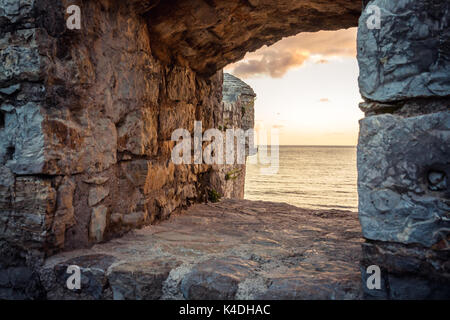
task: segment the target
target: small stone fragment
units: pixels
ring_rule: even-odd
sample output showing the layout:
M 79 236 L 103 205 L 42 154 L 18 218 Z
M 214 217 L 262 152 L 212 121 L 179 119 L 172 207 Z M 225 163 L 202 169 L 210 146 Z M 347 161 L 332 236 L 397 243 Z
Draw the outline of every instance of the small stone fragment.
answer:
M 20 84 L 16 84 L 5 88 L 0 88 L 0 93 L 7 94 L 5 95 L 10 95 L 14 93 L 20 89 Z
M 104 199 L 109 195 L 109 188 L 101 187 L 102 186 L 97 186 L 90 189 L 89 194 L 88 200 L 89 206 L 93 207 Z
M 90 238 L 99 242 L 103 240 L 103 234 L 106 227 L 106 221 L 107 209 L 105 206 L 101 205 L 92 209 L 90 227 L 89 231 L 90 237 Z

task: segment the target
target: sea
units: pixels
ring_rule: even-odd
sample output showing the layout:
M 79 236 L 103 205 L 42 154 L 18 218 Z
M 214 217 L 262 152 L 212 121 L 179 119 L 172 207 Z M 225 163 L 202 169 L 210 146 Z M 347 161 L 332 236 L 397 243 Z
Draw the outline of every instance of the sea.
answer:
M 357 211 L 358 198 L 357 188 L 356 147 L 328 146 L 279 146 L 279 163 L 277 173 L 264 171 L 268 166 L 254 160 L 256 156 L 253 156 L 253 161 L 248 161 L 245 184 L 245 199 L 278 202 L 283 202 L 303 208 L 314 209 L 335 209 Z M 271 146 L 258 146 L 258 157 L 261 158 L 261 153 L 270 155 Z

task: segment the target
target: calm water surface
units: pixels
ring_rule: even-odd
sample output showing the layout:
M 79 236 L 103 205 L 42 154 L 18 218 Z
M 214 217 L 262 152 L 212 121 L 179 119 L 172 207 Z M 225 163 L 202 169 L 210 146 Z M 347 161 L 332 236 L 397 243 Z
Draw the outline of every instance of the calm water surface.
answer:
M 260 172 L 261 165 L 248 163 L 247 168 L 245 187 L 245 198 L 251 200 L 261 200 L 279 202 L 285 202 L 300 207 L 318 209 L 330 208 L 357 211 L 357 180 L 356 157 L 356 147 L 330 147 L 290 146 L 279 146 L 279 172 L 274 175 L 265 175 Z M 263 146 L 259 152 L 263 152 Z

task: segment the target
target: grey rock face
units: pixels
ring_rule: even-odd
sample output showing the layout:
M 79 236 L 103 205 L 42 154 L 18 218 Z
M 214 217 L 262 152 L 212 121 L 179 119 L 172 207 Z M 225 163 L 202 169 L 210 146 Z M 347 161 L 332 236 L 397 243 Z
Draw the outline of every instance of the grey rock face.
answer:
M 45 245 L 48 230 L 53 222 L 53 209 L 56 204 L 56 199 L 57 193 L 48 179 L 37 179 L 33 177 L 17 177 L 13 185 L 9 185 L 11 180 L 9 175 L 7 184 L 3 180 L 0 184 L 0 194 L 9 201 L 0 202 L 3 205 L 0 217 L 0 227 L 2 231 L 0 235 L 0 243 L 5 240 L 17 247 L 31 252 L 34 249 L 38 249 Z
M 450 252 L 447 250 L 432 250 L 419 245 L 412 245 L 406 246 L 399 243 L 393 243 L 378 241 L 368 241 L 362 245 L 362 251 L 361 270 L 363 283 L 365 284 L 368 276 L 366 272 L 366 268 L 371 265 L 376 265 L 381 267 L 381 288 L 369 290 L 364 284 L 363 286 L 366 299 L 450 299 Z
M 252 88 L 244 82 L 231 74 L 224 73 L 223 90 L 222 89 L 224 110 L 224 121 L 235 125 L 239 124 L 242 130 L 254 129 L 254 102 L 256 95 Z
M 224 136 L 224 161 L 225 165 L 214 165 L 210 179 L 211 187 L 219 193 L 223 198 L 243 198 L 245 185 L 245 164 L 239 163 L 237 156 L 238 144 L 233 142 L 229 145 L 234 145 L 235 155 L 235 163 L 231 164 L 227 163 L 225 154 L 227 149 L 227 130 L 231 129 L 242 130 L 243 140 L 241 146 L 245 146 L 245 156 L 254 154 L 253 148 L 249 148 L 252 137 L 248 130 L 254 128 L 254 102 L 256 95 L 251 87 L 246 83 L 230 74 L 224 73 L 223 77 L 222 100 L 222 109 L 221 120 L 217 128 L 222 131 Z
M 44 162 L 44 136 L 42 130 L 42 124 L 43 118 L 40 112 L 40 105 L 30 102 L 25 105 L 11 110 L 8 112 L 2 111 L 5 120 L 3 130 L 0 130 L 0 164 L 7 165 L 15 174 L 36 174 L 41 173 Z
M 213 299 L 222 300 L 230 300 L 234 299 L 238 289 L 238 284 L 247 278 L 257 266 L 257 263 L 250 261 L 245 261 L 241 259 L 233 257 L 227 257 L 224 259 L 212 259 L 199 264 L 193 268 L 190 274 L 188 274 L 181 284 L 181 290 L 185 298 L 191 300 Z
M 42 65 L 42 58 L 39 53 L 37 37 L 38 29 L 32 28 L 33 29 L 18 30 L 14 32 L 6 33 L 0 40 L 0 87 L 8 87 L 16 84 L 17 81 L 38 81 L 41 75 L 40 73 Z
M 73 299 L 86 300 L 99 299 L 106 296 L 111 297 L 111 293 L 103 291 L 107 286 L 107 278 L 106 274 L 108 269 L 116 260 L 114 257 L 104 254 L 92 254 L 77 257 L 43 268 L 39 272 L 39 277 L 42 285 L 47 292 L 47 299 Z M 66 283 L 71 274 L 67 272 L 68 267 L 72 265 L 80 267 L 80 276 L 81 288 L 78 290 L 69 290 Z
M 394 1 L 374 0 L 369 2 L 360 19 L 358 33 L 358 58 L 360 69 L 359 85 L 363 97 L 372 100 L 384 102 L 419 97 L 446 96 L 450 95 L 450 52 L 449 48 L 450 40 L 450 1 L 418 0 L 400 0 Z M 371 5 L 379 6 L 381 13 L 381 29 L 368 29 L 367 22 L 373 14 L 366 9 Z
M 223 103 L 233 103 L 237 101 L 243 96 L 249 96 L 254 98 L 256 95 L 252 88 L 242 80 L 228 73 L 224 73 L 224 86 L 222 91 L 223 95 Z
M 5 88 L 0 88 L 0 93 L 7 94 L 5 95 L 10 95 L 14 93 L 20 89 L 20 84 L 16 84 Z
M 171 270 L 175 268 L 180 264 L 178 261 L 164 260 L 152 260 L 148 261 L 126 262 L 112 267 L 108 274 L 108 278 L 112 291 L 114 300 L 155 300 L 160 298 L 163 294 L 163 283 L 168 277 Z
M 35 0 L 0 0 L 0 27 L 3 21 L 6 25 L 6 22 L 11 24 L 16 23 L 20 21 L 30 17 L 32 12 L 33 7 Z
M 358 169 L 359 215 L 364 237 L 369 240 L 363 245 L 362 280 L 366 280 L 365 268 L 370 265 L 379 265 L 382 270 L 382 290 L 365 290 L 366 297 L 373 299 L 425 299 L 446 298 L 450 297 L 448 259 L 450 220 L 450 192 L 449 188 L 450 166 L 450 114 L 449 110 L 450 82 L 450 38 L 449 17 L 450 1 L 425 1 L 404 0 L 392 1 L 374 0 L 368 1 L 359 22 L 358 37 L 358 58 L 360 69 L 359 85 L 362 96 L 367 100 L 359 105 L 367 117 L 360 122 L 360 134 L 358 146 Z M 375 14 L 378 7 L 381 14 L 380 28 L 369 29 L 371 15 Z
M 359 215 L 365 239 L 399 242 L 407 244 L 416 243 L 429 247 L 446 239 L 450 225 L 450 204 L 448 200 L 450 193 L 448 181 L 450 174 L 450 111 L 420 116 L 405 118 L 388 114 L 368 117 L 362 120 L 358 147 L 359 201 Z
M 386 103 L 382 103 L 371 101 L 365 101 L 360 103 L 359 108 L 364 112 L 366 116 L 370 116 L 379 114 L 388 113 L 405 117 L 409 117 L 450 110 L 450 102 L 448 98 L 444 97 L 439 97 L 437 98 L 425 98 L 411 99 Z
M 24 95 L 21 90 L 25 92 L 30 90 L 30 82 L 39 82 L 41 77 L 41 57 L 39 53 L 37 37 L 38 29 L 34 28 L 16 30 L 0 34 L 0 165 L 6 165 L 16 174 L 41 174 L 44 163 L 44 136 L 42 128 L 43 117 L 41 113 L 42 104 L 33 92 Z M 29 12 L 22 17 L 20 13 L 30 7 L 32 1 L 4 1 L 4 12 L 11 21 L 24 18 Z M 2 19 L 2 13 L 0 8 L 0 26 Z

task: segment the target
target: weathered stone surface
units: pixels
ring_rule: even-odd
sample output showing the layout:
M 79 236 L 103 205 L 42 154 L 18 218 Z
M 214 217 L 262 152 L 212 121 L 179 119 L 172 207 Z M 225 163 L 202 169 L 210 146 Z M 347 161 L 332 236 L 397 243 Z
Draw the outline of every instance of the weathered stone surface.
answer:
M 0 209 L 9 213 L 15 175 L 25 175 L 39 184 L 39 175 L 45 176 L 52 188 L 59 191 L 57 208 L 49 207 L 49 219 L 41 243 L 46 243 L 42 250 L 49 254 L 58 249 L 84 247 L 96 242 L 118 236 L 131 229 L 168 217 L 174 210 L 206 197 L 209 180 L 208 166 L 200 170 L 190 165 L 183 166 L 183 174 L 175 175 L 175 168 L 170 160 L 172 146 L 171 134 L 177 127 L 192 130 L 194 121 L 201 120 L 205 129 L 216 127 L 221 123 L 223 115 L 222 96 L 222 73 L 219 69 L 211 78 L 199 75 L 189 67 L 165 63 L 154 57 L 152 46 L 154 41 L 147 30 L 148 20 L 141 15 L 156 6 L 134 1 L 132 6 L 124 2 L 109 0 L 82 3 L 83 28 L 73 31 L 65 29 L 64 9 L 72 2 L 68 1 L 11 1 L 2 0 L 0 8 L 0 86 L 0 166 L 5 179 L 0 191 L 3 196 Z M 229 182 L 225 196 L 242 196 L 243 186 Z M 22 237 L 20 227 L 6 232 L 13 242 Z M 31 208 L 22 207 L 23 212 L 16 211 L 14 215 L 25 216 Z M 116 214 L 115 219 L 105 218 L 105 210 Z
M 163 285 L 168 277 L 171 270 L 177 268 L 181 264 L 177 261 L 163 260 L 153 260 L 147 261 L 126 262 L 112 267 L 108 273 L 108 280 L 112 290 L 114 300 L 156 300 L 161 298 L 163 294 Z
M 0 129 L 0 163 L 7 166 L 16 174 L 30 174 L 41 173 L 44 165 L 44 136 L 42 132 L 42 124 L 43 118 L 40 112 L 40 105 L 30 102 L 23 106 L 13 109 L 8 112 L 2 112 L 4 119 L 4 127 Z
M 359 106 L 366 116 L 388 113 L 405 117 L 417 116 L 425 114 L 434 113 L 448 110 L 450 105 L 449 98 L 444 98 L 435 97 L 433 98 L 427 98 L 411 99 L 386 103 L 382 103 L 371 101 L 363 101 Z
M 345 211 L 316 211 L 297 208 L 286 204 L 240 200 L 224 200 L 215 204 L 198 204 L 191 207 L 185 212 L 172 216 L 171 220 L 137 230 L 118 239 L 96 245 L 92 248 L 60 253 L 47 259 L 39 273 L 48 299 L 66 298 L 75 299 L 91 298 L 114 299 L 268 299 L 362 299 L 362 293 L 359 269 L 360 251 L 362 239 L 356 212 Z M 60 278 L 57 265 L 79 264 L 84 276 L 86 265 L 77 263 L 77 258 L 104 267 L 89 267 L 92 273 L 99 270 L 95 277 L 90 275 L 84 280 L 80 291 L 70 295 L 64 285 L 68 275 Z M 100 294 L 100 284 L 105 284 Z
M 212 4 L 206 1 L 198 0 L 183 0 L 174 2 L 162 2 L 157 6 L 151 9 L 146 15 L 151 35 L 155 42 L 152 48 L 156 56 L 163 61 L 175 61 L 177 65 L 188 66 L 199 73 L 212 74 L 230 63 L 241 59 L 246 52 L 253 51 L 264 45 L 270 45 L 286 36 L 294 35 L 301 32 L 312 32 L 322 30 L 334 30 L 356 26 L 361 9 L 361 1 L 348 0 L 322 1 L 300 0 L 292 1 L 284 0 L 280 1 L 254 0 L 244 2 L 235 0 Z
M 413 245 L 405 246 L 398 243 L 394 243 L 375 241 L 368 241 L 362 245 L 362 266 L 363 284 L 367 280 L 366 268 L 371 265 L 377 265 L 381 267 L 381 290 L 368 290 L 364 285 L 365 293 L 365 297 L 371 299 L 450 299 L 450 255 L 448 250 L 435 250 L 418 245 Z
M 122 220 L 124 224 L 135 228 L 136 227 L 142 226 L 145 222 L 147 217 L 147 214 L 144 212 L 133 212 L 122 216 L 121 220 Z
M 16 24 L 20 22 L 26 23 L 28 19 L 32 17 L 33 10 L 34 6 L 34 0 L 23 0 L 19 1 L 15 0 L 0 0 L 0 26 L 2 27 L 7 26 L 11 24 Z
M 92 209 L 90 225 L 89 234 L 91 238 L 98 242 L 102 240 L 103 240 L 103 235 L 106 227 L 107 211 L 107 207 L 101 205 Z
M 397 242 L 407 244 L 416 243 L 429 247 L 447 238 L 450 225 L 450 206 L 448 199 L 450 191 L 448 181 L 450 173 L 449 169 L 450 149 L 450 111 L 406 118 L 390 115 L 381 115 L 368 117 L 362 120 L 358 147 L 359 199 L 359 214 L 364 236 L 366 239 Z
M 5 300 L 19 300 L 28 299 L 31 297 L 38 298 L 42 298 L 42 290 L 38 278 L 34 272 L 29 268 L 21 266 L 11 267 L 1 270 L 0 275 L 0 299 Z
M 50 181 L 45 179 L 37 179 L 33 177 L 17 177 L 14 183 L 14 187 L 7 189 L 11 193 L 7 196 L 10 200 L 2 209 L 0 219 L 0 227 L 3 231 L 0 235 L 0 240 L 5 241 L 27 250 L 38 249 L 46 244 L 48 233 L 52 226 L 56 200 L 56 191 L 51 185 Z M 2 184 L 7 184 L 3 181 Z
M 244 130 L 253 129 L 254 125 L 254 102 L 256 95 L 252 88 L 244 82 L 230 74 L 224 73 L 223 90 L 222 89 L 223 98 L 222 100 L 224 105 L 223 110 L 224 113 L 223 118 L 224 130 L 228 127 L 237 127 Z
M 99 203 L 109 195 L 109 188 L 100 186 L 96 186 L 96 187 L 91 188 L 89 192 L 88 204 L 92 207 Z
M 102 185 L 109 181 L 109 177 L 105 177 L 99 176 L 98 177 L 94 177 L 83 180 L 84 183 L 98 185 Z
M 17 30 L 17 32 L 9 32 L 2 36 L 0 43 L 0 87 L 16 85 L 18 81 L 37 81 L 41 80 L 42 57 L 39 54 L 38 42 L 37 38 L 39 33 L 38 29 L 32 28 L 27 28 L 27 30 Z
M 135 155 L 147 155 L 151 156 L 157 154 L 157 118 L 155 113 L 150 109 L 144 109 L 127 114 L 123 122 L 118 129 L 118 151 L 123 152 L 127 151 Z
M 11 170 L 4 166 L 0 166 L 0 204 L 1 208 L 6 208 L 11 205 L 9 204 L 11 203 L 14 196 L 13 193 L 15 179 L 14 175 Z
M 193 269 L 183 280 L 181 284 L 181 290 L 185 298 L 189 300 L 204 300 L 208 299 L 221 300 L 230 300 L 234 299 L 238 290 L 239 283 L 244 281 L 258 266 L 257 262 L 243 260 L 235 257 L 227 257 L 225 258 L 208 260 L 197 265 Z
M 359 85 L 364 101 L 359 107 L 366 113 L 366 118 L 362 120 L 358 146 L 359 198 L 359 213 L 364 237 L 370 239 L 363 247 L 364 257 L 361 270 L 363 283 L 367 279 L 366 266 L 377 265 L 382 268 L 382 290 L 365 290 L 366 297 L 378 299 L 448 299 L 450 293 L 447 260 L 450 205 L 448 183 L 450 160 L 449 127 L 450 64 L 448 44 L 450 40 L 448 12 L 450 7 L 448 1 L 382 1 L 374 0 L 365 2 L 367 9 L 360 18 L 358 36 L 358 58 L 360 69 Z M 375 11 L 369 12 L 371 4 L 381 9 L 381 29 L 369 29 L 367 23 Z
M 255 113 L 254 108 L 254 102 L 256 95 L 251 87 L 241 80 L 230 74 L 225 73 L 222 92 L 223 96 L 222 102 L 223 113 L 217 129 L 221 130 L 224 136 L 224 144 L 223 149 L 224 155 L 223 162 L 226 165 L 213 165 L 210 176 L 210 187 L 223 197 L 228 198 L 235 198 L 239 199 L 244 197 L 245 181 L 245 167 L 246 157 L 254 154 L 253 145 L 253 135 L 248 130 L 253 129 Z M 227 131 L 232 129 L 242 131 L 242 154 L 246 156 L 243 160 L 238 158 L 238 139 L 234 142 L 228 143 Z M 229 164 L 226 156 L 227 150 L 227 146 L 234 146 L 234 164 Z M 252 145 L 251 149 L 248 147 Z M 233 135 L 232 139 L 235 139 Z
M 450 54 L 449 50 L 450 38 L 450 20 L 449 15 L 450 5 L 449 1 L 441 1 L 427 0 L 423 1 L 407 0 L 389 1 L 373 0 L 368 2 L 366 7 L 373 5 L 378 6 L 381 10 L 381 29 L 369 29 L 366 23 L 374 12 L 364 11 L 360 19 L 358 34 L 358 58 L 360 69 L 359 85 L 363 97 L 372 100 L 386 102 L 419 97 L 450 96 Z
M 19 90 L 21 85 L 20 84 L 16 84 L 8 87 L 2 88 L 0 88 L 0 93 L 8 95 L 10 95 L 14 93 Z
M 71 300 L 88 300 L 99 299 L 103 297 L 112 297 L 111 291 L 107 289 L 108 285 L 107 272 L 108 268 L 116 262 L 115 257 L 105 254 L 91 254 L 87 255 L 82 255 L 64 260 L 54 261 L 54 264 L 48 264 L 39 271 L 39 278 L 43 288 L 46 292 L 46 299 Z M 69 290 L 67 287 L 67 281 L 71 274 L 66 272 L 69 266 L 79 266 L 81 273 L 81 288 L 78 290 Z
M 73 197 L 76 186 L 72 179 L 65 177 L 62 182 L 58 189 L 57 199 L 56 210 L 52 227 L 52 235 L 56 238 L 49 242 L 54 244 L 55 247 L 60 248 L 64 247 L 65 233 L 68 228 L 72 226 L 76 223 L 75 219 L 73 203 Z
M 354 274 L 345 273 L 337 274 L 333 273 L 328 275 L 322 275 L 321 279 L 315 279 L 314 270 L 305 270 L 301 267 L 291 271 L 287 274 L 281 275 L 279 277 L 272 279 L 270 284 L 266 292 L 254 298 L 270 300 L 274 299 L 279 300 L 346 300 L 358 298 L 361 294 L 361 286 L 354 286 L 357 282 Z M 315 265 L 316 271 L 326 273 L 326 263 L 321 267 Z

